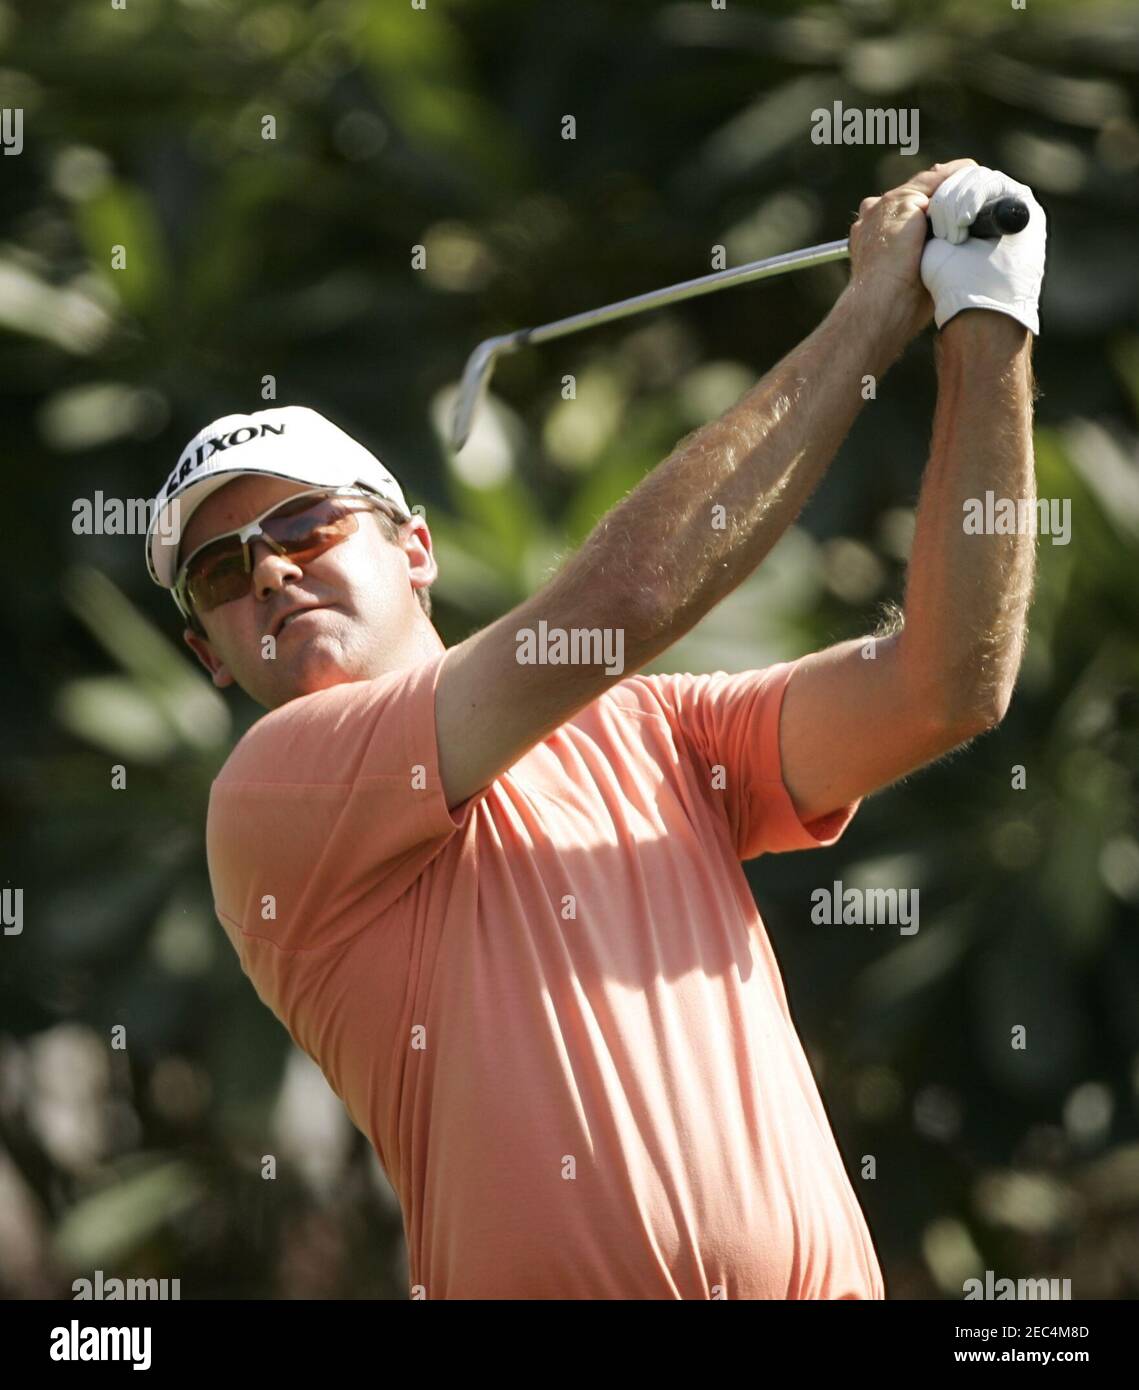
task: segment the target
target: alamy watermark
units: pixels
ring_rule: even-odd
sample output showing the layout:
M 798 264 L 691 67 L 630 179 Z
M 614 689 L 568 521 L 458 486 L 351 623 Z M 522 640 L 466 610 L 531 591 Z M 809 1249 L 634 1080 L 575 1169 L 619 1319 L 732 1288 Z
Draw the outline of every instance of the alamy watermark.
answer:
M 112 497 L 97 490 L 92 498 L 78 498 L 73 503 L 72 531 L 78 535 L 147 535 L 158 504 L 156 499 Z M 175 544 L 180 538 L 180 498 L 175 498 L 162 509 L 155 531 L 165 546 Z
M 81 1277 L 74 1280 L 72 1284 L 74 1300 L 103 1300 L 107 1301 L 126 1300 L 180 1300 L 180 1278 L 129 1278 L 107 1277 L 102 1270 L 97 1268 L 92 1279 Z
M 3 927 L 3 934 L 8 936 L 21 934 L 23 929 L 23 889 L 4 888 L 0 894 L 0 921 Z
M 998 497 L 989 489 L 982 498 L 967 498 L 963 503 L 963 530 L 966 535 L 991 534 L 1041 534 L 1051 536 L 1053 545 L 1068 545 L 1071 535 L 1071 499 L 1039 497 L 1035 499 Z
M 853 887 L 843 888 L 842 880 L 836 880 L 829 889 L 820 887 L 811 893 L 812 906 L 811 921 L 816 924 L 896 925 L 901 935 L 913 935 L 919 930 L 919 889 L 874 888 L 862 889 Z
M 607 674 L 618 675 L 623 671 L 624 633 L 622 628 L 550 628 L 544 620 L 539 620 L 537 629 L 525 628 L 516 631 L 517 646 L 516 659 L 519 664 L 532 665 L 603 665 Z
M 966 1279 L 963 1284 L 964 1300 L 1071 1300 L 1071 1278 L 1022 1278 L 1014 1280 L 1006 1277 L 998 1278 L 992 1270 L 985 1270 L 984 1279 L 975 1277 Z
M 842 102 L 836 100 L 830 108 L 817 108 L 811 112 L 812 125 L 811 139 L 814 144 L 898 146 L 901 154 L 911 156 L 918 152 L 920 141 L 919 131 L 920 117 L 918 108 L 878 108 L 872 109 L 844 108 Z
M 77 1319 L 72 1319 L 68 1326 L 53 1327 L 51 1333 L 50 1358 L 55 1361 L 128 1361 L 133 1363 L 133 1368 L 145 1370 L 151 1367 L 152 1328 L 81 1326 Z
M 0 145 L 5 156 L 17 156 L 23 151 L 23 119 L 24 113 L 22 108 L 1 108 L 0 113 Z

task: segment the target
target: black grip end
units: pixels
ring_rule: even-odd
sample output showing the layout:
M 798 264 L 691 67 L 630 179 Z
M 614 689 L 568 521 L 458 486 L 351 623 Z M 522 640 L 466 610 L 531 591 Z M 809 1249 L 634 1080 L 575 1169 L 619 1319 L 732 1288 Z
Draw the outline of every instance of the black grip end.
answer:
M 993 200 L 982 207 L 969 230 L 970 237 L 997 238 L 1004 235 L 1012 235 L 1021 231 L 1027 226 L 1030 216 L 1028 207 L 1020 198 L 1009 195 Z

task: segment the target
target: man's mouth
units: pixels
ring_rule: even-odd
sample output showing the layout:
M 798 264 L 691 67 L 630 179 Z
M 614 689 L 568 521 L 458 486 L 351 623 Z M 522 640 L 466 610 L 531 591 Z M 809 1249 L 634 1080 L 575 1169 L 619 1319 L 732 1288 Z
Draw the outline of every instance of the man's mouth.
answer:
M 310 605 L 305 607 L 294 610 L 285 616 L 276 626 L 273 632 L 273 636 L 279 636 L 284 630 L 292 625 L 295 620 L 309 614 L 323 609 L 326 605 Z

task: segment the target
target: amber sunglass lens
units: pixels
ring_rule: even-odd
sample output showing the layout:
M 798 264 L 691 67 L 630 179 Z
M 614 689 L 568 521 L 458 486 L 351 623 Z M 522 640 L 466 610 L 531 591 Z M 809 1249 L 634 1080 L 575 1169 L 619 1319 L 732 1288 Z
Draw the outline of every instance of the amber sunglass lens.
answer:
M 265 532 L 280 545 L 290 557 L 302 560 L 311 558 L 355 532 L 357 524 L 354 510 L 344 500 L 328 498 L 292 515 L 269 517 L 263 524 Z
M 213 554 L 205 553 L 196 561 L 187 579 L 186 589 L 191 602 L 198 611 L 205 612 L 241 596 L 249 588 L 249 576 L 245 570 L 240 545 L 235 541 L 226 549 Z

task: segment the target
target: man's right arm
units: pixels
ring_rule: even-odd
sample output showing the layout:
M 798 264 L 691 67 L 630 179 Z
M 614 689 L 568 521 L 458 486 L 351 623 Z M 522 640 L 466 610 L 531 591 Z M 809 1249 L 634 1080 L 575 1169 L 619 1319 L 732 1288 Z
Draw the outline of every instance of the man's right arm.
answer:
M 822 323 L 721 417 L 684 438 L 667 458 L 601 520 L 582 546 L 539 593 L 446 653 L 436 689 L 436 716 L 441 775 L 448 806 L 455 806 L 480 790 L 584 706 L 666 649 L 751 573 L 795 519 L 832 460 L 864 402 L 864 377 L 880 379 L 933 313 L 919 274 L 929 192 L 963 160 L 934 170 L 872 202 L 854 259 L 851 283 Z M 602 665 L 527 665 L 519 662 L 518 632 L 535 631 L 543 619 L 548 629 L 609 629 L 623 632 L 624 668 L 614 675 Z

